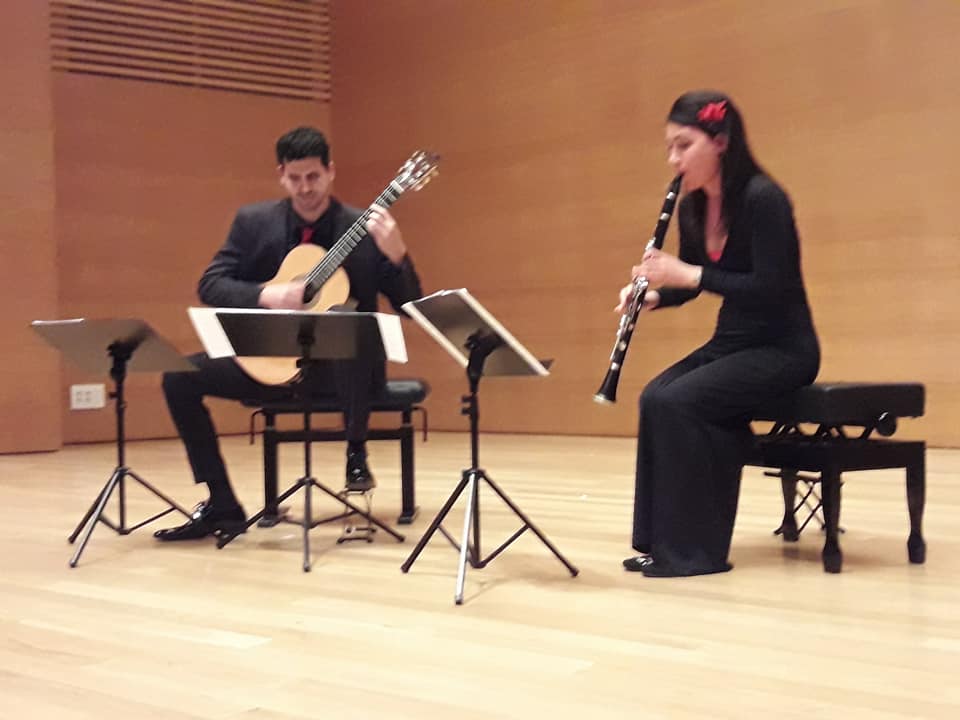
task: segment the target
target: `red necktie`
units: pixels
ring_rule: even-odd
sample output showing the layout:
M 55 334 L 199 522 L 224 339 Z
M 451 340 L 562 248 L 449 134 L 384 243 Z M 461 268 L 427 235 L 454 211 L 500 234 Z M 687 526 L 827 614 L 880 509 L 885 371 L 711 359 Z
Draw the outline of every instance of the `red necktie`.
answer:
M 314 227 L 302 227 L 301 233 L 301 237 L 300 244 L 302 245 L 311 243 L 312 237 L 314 233 Z

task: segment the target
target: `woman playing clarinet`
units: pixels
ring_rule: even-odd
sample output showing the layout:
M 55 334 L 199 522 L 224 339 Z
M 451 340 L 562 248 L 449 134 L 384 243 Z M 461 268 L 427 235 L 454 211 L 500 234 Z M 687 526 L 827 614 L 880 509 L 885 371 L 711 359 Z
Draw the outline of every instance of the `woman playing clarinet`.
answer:
M 699 91 L 683 94 L 672 106 L 665 126 L 668 163 L 684 179 L 678 213 L 680 244 L 678 257 L 650 248 L 631 272 L 649 283 L 643 310 L 682 305 L 705 291 L 723 298 L 712 339 L 653 379 L 641 394 L 632 547 L 640 554 L 624 560 L 624 568 L 651 577 L 691 576 L 727 571 L 741 475 L 751 441 L 749 418 L 762 403 L 812 382 L 819 370 L 819 346 L 802 280 L 799 241 L 788 194 L 756 163 L 748 146 L 741 115 L 729 97 L 719 92 Z M 620 312 L 632 285 L 621 290 Z

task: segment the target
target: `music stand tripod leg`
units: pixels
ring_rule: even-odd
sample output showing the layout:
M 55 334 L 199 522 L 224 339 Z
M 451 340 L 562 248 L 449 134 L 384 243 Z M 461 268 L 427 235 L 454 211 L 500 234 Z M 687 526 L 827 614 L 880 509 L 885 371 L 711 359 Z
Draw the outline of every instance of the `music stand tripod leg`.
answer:
M 501 499 L 523 522 L 557 558 L 568 570 L 573 577 L 577 576 L 579 572 L 538 528 L 530 519 L 507 495 L 490 477 L 483 473 L 482 478 L 494 491 Z
M 126 535 L 147 524 L 176 510 L 189 519 L 190 514 L 170 498 L 152 486 L 135 473 L 125 466 L 118 466 L 114 470 L 110 478 L 67 541 L 72 545 L 85 528 L 84 536 L 69 563 L 70 567 L 76 567 L 97 523 L 102 522 L 120 535 Z M 125 489 L 124 480 L 128 477 L 132 478 L 166 502 L 170 507 L 132 526 L 126 524 Z M 115 489 L 119 492 L 118 498 L 120 521 L 117 526 L 104 516 L 106 506 Z
M 404 572 L 408 572 L 437 530 L 442 530 L 442 525 L 444 520 L 457 501 L 470 479 L 469 472 L 464 472 L 459 482 L 431 523 L 427 530 L 420 539 L 413 551 L 400 568 Z
M 309 532 L 311 528 L 312 518 L 312 489 L 313 485 L 316 481 L 311 477 L 308 476 L 305 480 L 305 487 L 303 529 L 303 571 L 308 573 L 311 569 L 310 554 L 310 543 Z
M 128 468 L 125 463 L 125 417 L 126 403 L 124 393 L 124 385 L 127 373 L 127 364 L 137 346 L 128 343 L 114 342 L 107 348 L 112 361 L 110 374 L 115 386 L 110 395 L 114 402 L 116 433 L 117 464 L 108 481 L 77 527 L 68 539 L 71 544 L 75 541 L 82 528 L 86 527 L 81 541 L 69 563 L 70 567 L 76 567 L 97 523 L 102 522 L 122 536 L 175 510 L 189 519 L 191 514 Z M 131 527 L 126 526 L 126 496 L 124 479 L 129 476 L 146 489 L 167 503 L 169 508 Z M 118 487 L 119 525 L 114 525 L 103 514 L 113 490 Z
M 458 499 L 470 480 L 470 472 L 464 472 L 460 481 L 417 544 L 407 559 L 401 566 L 402 572 L 407 573 L 417 559 L 436 531 L 441 528 L 442 523 Z
M 269 507 L 265 507 L 252 516 L 239 531 L 231 532 L 223 532 L 217 535 L 216 548 L 221 549 L 234 540 L 235 538 L 244 533 L 259 522 L 265 515 L 269 511 Z M 299 490 L 303 485 L 305 479 L 301 478 L 292 486 L 283 492 L 277 499 L 277 503 L 282 503 Z
M 467 497 L 461 541 L 455 593 L 455 603 L 460 606 L 463 602 L 466 568 L 470 546 L 469 541 L 474 519 L 479 487 L 477 481 L 478 471 L 473 470 L 468 471 L 469 479 L 467 486 Z
M 101 493 L 95 507 L 92 513 L 88 513 L 88 517 L 83 535 L 79 545 L 75 551 L 69 562 L 70 567 L 76 567 L 80 557 L 84 550 L 91 536 L 94 529 L 101 518 L 107 503 L 114 489 L 117 485 L 122 480 L 124 472 L 124 468 L 118 467 L 114 471 Z
M 191 517 L 191 513 L 174 501 L 174 500 L 144 479 L 131 469 L 125 467 L 123 470 L 124 475 L 133 479 L 142 487 L 169 505 L 167 509 L 138 524 L 126 529 L 130 532 L 146 524 L 175 511 L 179 512 L 189 519 Z M 121 481 L 121 489 L 124 487 Z
M 111 488 L 115 476 L 119 469 L 116 467 L 107 482 L 93 501 L 80 521 L 68 538 L 68 543 L 73 544 L 82 531 L 87 525 L 91 517 L 93 516 L 103 497 Z
M 504 342 L 496 335 L 478 331 L 469 337 L 465 346 L 470 352 L 467 367 L 469 393 L 463 396 L 461 413 L 469 418 L 472 467 L 464 472 L 461 481 L 401 569 L 406 572 L 434 532 L 439 529 L 443 532 L 442 521 L 466 486 L 469 490 L 463 530 L 459 549 L 459 558 L 455 598 L 456 605 L 462 604 L 467 561 L 475 568 L 483 568 L 504 550 L 527 529 L 531 529 L 537 536 L 568 570 L 574 578 L 579 572 L 518 507 L 486 474 L 479 466 L 479 382 L 482 377 L 485 359 Z M 480 557 L 479 482 L 484 480 L 522 521 L 525 525 L 485 559 Z M 472 530 L 475 542 L 469 543 Z M 444 532 L 455 547 L 456 543 Z

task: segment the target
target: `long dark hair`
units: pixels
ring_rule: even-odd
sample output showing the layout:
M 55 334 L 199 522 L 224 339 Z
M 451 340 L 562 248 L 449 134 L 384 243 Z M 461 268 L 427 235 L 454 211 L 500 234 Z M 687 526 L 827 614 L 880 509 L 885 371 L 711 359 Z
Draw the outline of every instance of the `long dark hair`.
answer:
M 674 103 L 667 118 L 668 122 L 695 127 L 713 137 L 725 135 L 728 141 L 727 148 L 721 158 L 722 220 L 729 226 L 741 201 L 746 184 L 754 175 L 764 172 L 753 157 L 748 144 L 741 114 L 731 99 L 724 93 L 708 90 L 684 92 Z M 703 222 L 706 205 L 706 196 L 702 189 L 692 192 L 688 202 L 692 203 L 695 217 L 699 223 Z

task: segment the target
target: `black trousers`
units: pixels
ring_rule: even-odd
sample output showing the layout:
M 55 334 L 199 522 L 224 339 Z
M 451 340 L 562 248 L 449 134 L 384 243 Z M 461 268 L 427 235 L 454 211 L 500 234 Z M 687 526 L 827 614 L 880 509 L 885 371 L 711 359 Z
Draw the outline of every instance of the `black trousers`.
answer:
M 653 379 L 641 394 L 634 512 L 633 549 L 651 554 L 655 563 L 680 575 L 693 575 L 729 570 L 728 558 L 737 507 L 741 475 L 752 440 L 749 422 L 753 412 L 764 402 L 814 381 L 819 367 L 819 348 L 815 336 L 800 336 L 781 346 L 768 346 L 728 351 L 712 340 Z
M 203 401 L 206 396 L 237 400 L 251 399 L 265 402 L 291 398 L 291 385 L 264 385 L 250 378 L 232 358 L 211 359 L 204 352 L 189 357 L 198 371 L 164 373 L 162 385 L 169 412 L 185 448 L 196 482 L 209 484 L 212 493 L 229 487 L 229 480 L 220 449 L 216 431 L 208 409 Z M 317 395 L 337 395 L 344 411 L 344 424 L 348 441 L 357 443 L 366 441 L 371 397 L 382 389 L 386 377 L 383 362 L 360 359 L 346 361 L 323 361 L 317 364 L 309 375 L 309 382 L 302 384 L 296 391 Z

